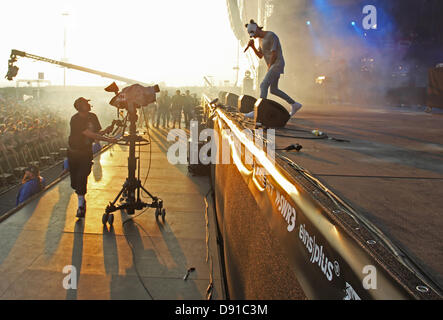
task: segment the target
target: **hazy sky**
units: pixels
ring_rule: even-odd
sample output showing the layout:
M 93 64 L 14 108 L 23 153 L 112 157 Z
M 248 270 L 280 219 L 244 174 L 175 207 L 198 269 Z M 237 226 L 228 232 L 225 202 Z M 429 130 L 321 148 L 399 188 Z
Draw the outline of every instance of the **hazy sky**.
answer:
M 67 31 L 67 54 L 68 62 L 146 82 L 165 82 L 169 85 L 201 85 L 203 75 L 212 75 L 216 81 L 225 80 L 233 81 L 237 54 L 237 42 L 230 28 L 225 0 L 61 0 L 16 0 L 0 2 L 0 28 L 1 32 L 0 53 L 0 86 L 16 84 L 4 79 L 11 48 L 58 60 L 63 57 L 64 26 Z M 20 58 L 17 65 L 21 68 L 16 79 L 36 79 L 38 72 L 45 72 L 45 78 L 56 84 L 63 84 L 63 69 L 53 65 L 24 58 Z M 76 71 L 67 71 L 67 85 L 105 85 L 109 80 Z M 69 17 L 63 17 L 62 12 L 69 12 Z

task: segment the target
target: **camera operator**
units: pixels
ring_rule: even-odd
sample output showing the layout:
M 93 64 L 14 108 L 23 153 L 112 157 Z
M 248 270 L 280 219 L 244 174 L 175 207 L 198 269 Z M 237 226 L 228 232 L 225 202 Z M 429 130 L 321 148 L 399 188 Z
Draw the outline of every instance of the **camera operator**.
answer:
M 117 143 L 116 139 L 104 137 L 102 134 L 111 133 L 113 125 L 101 131 L 101 126 L 97 117 L 94 113 L 90 112 L 91 108 L 90 101 L 80 96 L 74 103 L 74 106 L 78 112 L 71 118 L 70 125 L 70 130 L 68 156 L 69 169 L 71 180 L 71 186 L 78 195 L 78 204 L 77 217 L 80 218 L 84 217 L 86 212 L 86 206 L 85 195 L 87 191 L 87 180 L 91 170 L 93 156 L 92 149 L 92 143 L 96 140 L 106 141 L 112 143 Z

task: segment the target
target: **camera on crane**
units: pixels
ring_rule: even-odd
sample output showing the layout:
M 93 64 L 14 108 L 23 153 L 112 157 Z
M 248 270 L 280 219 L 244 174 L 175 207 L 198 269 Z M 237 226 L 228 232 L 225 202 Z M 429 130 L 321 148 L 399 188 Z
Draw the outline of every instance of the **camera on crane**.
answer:
M 108 92 L 114 92 L 115 96 L 111 99 L 110 104 L 118 109 L 124 109 L 128 112 L 124 121 L 129 120 L 129 134 L 122 137 L 120 144 L 129 145 L 128 168 L 128 176 L 122 188 L 116 197 L 106 208 L 105 213 L 102 218 L 103 225 L 107 223 L 112 224 L 114 218 L 112 212 L 119 210 L 125 210 L 128 215 L 134 214 L 135 210 L 140 210 L 147 207 L 155 208 L 155 217 L 157 218 L 161 215 L 164 220 L 166 212 L 163 206 L 163 201 L 159 198 L 154 196 L 145 189 L 140 180 L 140 158 L 136 156 L 136 146 L 140 146 L 150 144 L 151 142 L 138 135 L 136 129 L 137 113 L 137 109 L 156 101 L 156 93 L 160 91 L 159 86 L 157 85 L 145 87 L 139 84 L 134 84 L 127 87 L 120 91 L 117 85 L 114 82 L 104 89 Z M 141 198 L 142 190 L 151 198 L 152 203 L 145 203 Z M 120 204 L 116 206 L 116 202 L 120 199 Z M 138 168 L 138 173 L 136 177 L 137 166 Z M 127 125 L 123 124 L 124 128 Z
M 115 96 L 111 100 L 109 104 L 119 109 L 124 109 L 129 110 L 128 108 L 132 105 L 138 108 L 149 105 L 151 103 L 156 101 L 156 95 L 160 90 L 158 85 L 151 86 L 145 87 L 139 84 L 134 84 L 127 87 L 120 91 L 117 85 L 113 82 L 112 84 L 105 88 L 105 91 L 110 92 L 114 92 Z
M 11 54 L 11 56 L 9 60 L 8 61 L 8 69 L 7 74 L 5 77 L 7 80 L 12 81 L 15 76 L 16 78 L 19 68 L 13 64 L 17 61 L 17 60 L 16 56 Z

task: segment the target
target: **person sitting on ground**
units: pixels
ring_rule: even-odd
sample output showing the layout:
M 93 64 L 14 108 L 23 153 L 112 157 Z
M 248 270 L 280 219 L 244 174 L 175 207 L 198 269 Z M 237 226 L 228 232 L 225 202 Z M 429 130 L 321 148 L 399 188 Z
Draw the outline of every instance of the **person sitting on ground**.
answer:
M 24 170 L 26 171 L 22 180 L 22 185 L 18 193 L 16 200 L 16 206 L 22 203 L 31 197 L 35 194 L 43 190 L 45 186 L 45 180 L 42 176 L 41 178 L 39 170 L 36 166 L 32 166 Z

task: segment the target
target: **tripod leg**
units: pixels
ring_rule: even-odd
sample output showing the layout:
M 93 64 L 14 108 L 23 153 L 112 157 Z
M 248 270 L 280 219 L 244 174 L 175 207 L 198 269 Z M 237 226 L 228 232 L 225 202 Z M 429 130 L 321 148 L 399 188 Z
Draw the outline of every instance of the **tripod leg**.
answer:
M 142 186 L 139 187 L 150 196 L 153 200 L 157 198 L 155 197 L 148 191 Z
M 126 188 L 124 185 L 116 197 L 111 203 L 113 205 L 115 204 L 125 190 Z
M 103 225 L 107 225 L 105 224 L 108 223 L 111 225 L 113 224 L 114 218 L 113 214 L 112 213 L 120 208 L 120 205 L 119 207 L 115 207 L 115 204 L 122 194 L 126 189 L 126 184 L 125 184 L 120 191 L 116 197 L 112 202 L 107 205 L 105 212 L 102 217 L 102 221 Z

